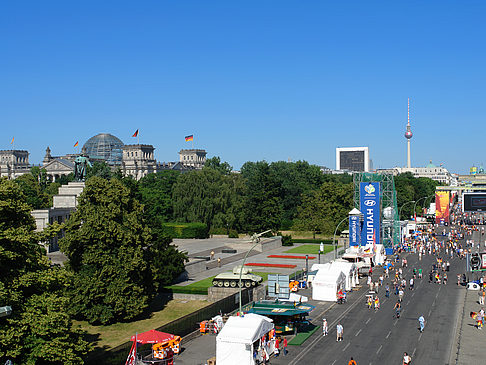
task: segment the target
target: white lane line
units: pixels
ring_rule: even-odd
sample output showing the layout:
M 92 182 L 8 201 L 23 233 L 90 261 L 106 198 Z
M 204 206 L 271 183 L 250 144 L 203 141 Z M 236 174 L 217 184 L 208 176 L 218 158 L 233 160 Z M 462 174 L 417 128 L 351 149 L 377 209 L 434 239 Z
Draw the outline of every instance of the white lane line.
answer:
M 331 365 L 334 365 L 336 363 L 337 359 L 336 360 L 335 359 Z
M 380 345 L 380 346 L 376 352 L 377 355 L 381 350 L 383 346 L 384 345 Z
M 428 316 L 429 318 L 431 314 L 431 310 L 429 310 Z
M 395 327 L 398 322 L 398 320 L 399 319 L 395 320 L 394 325 Z
M 368 324 L 370 322 L 371 318 L 368 318 L 368 319 L 365 324 Z
M 391 331 L 389 331 L 386 337 L 387 340 L 391 334 Z
M 344 347 L 342 351 L 344 352 L 349 346 L 350 345 L 349 341 L 345 347 Z
M 422 337 L 423 333 L 420 333 L 418 341 L 420 341 Z
M 362 329 L 361 329 L 355 334 L 355 338 L 356 337 L 361 333 Z
M 416 348 L 414 348 L 414 350 L 412 354 L 412 359 L 414 357 L 416 352 Z
M 410 300 L 408 300 L 406 304 L 408 306 L 410 302 Z
M 436 299 L 438 297 L 439 293 L 439 291 L 438 291 L 435 297 Z
M 415 293 L 414 291 L 411 296 L 413 297 Z

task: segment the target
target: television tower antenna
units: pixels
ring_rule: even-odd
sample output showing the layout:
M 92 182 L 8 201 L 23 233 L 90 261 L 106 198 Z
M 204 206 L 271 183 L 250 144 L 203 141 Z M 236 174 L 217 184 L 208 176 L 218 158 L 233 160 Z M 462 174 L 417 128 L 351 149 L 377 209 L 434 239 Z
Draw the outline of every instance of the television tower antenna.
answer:
M 411 130 L 410 121 L 410 98 L 408 98 L 407 101 L 407 125 L 405 135 L 406 140 L 407 138 L 407 168 L 411 168 L 411 141 L 410 141 L 413 135 Z

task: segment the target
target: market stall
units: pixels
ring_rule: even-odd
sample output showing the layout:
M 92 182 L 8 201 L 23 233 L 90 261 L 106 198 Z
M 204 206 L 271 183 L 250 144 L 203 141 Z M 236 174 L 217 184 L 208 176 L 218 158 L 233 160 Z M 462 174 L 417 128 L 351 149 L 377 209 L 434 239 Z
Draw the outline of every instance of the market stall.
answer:
M 319 270 L 313 281 L 312 286 L 312 299 L 316 300 L 327 301 L 336 301 L 337 297 L 338 290 L 344 290 L 346 285 L 346 277 L 342 271 L 336 267 L 328 269 L 323 268 Z
M 131 364 L 136 362 L 141 363 L 167 365 L 173 364 L 173 358 L 174 354 L 178 354 L 180 350 L 181 337 L 166 333 L 154 330 L 149 330 L 149 331 L 132 336 L 131 339 L 133 342 L 126 364 Z M 139 351 L 137 344 L 145 345 L 148 344 L 152 344 L 151 349 Z
M 241 317 L 230 317 L 219 334 L 216 339 L 216 363 L 219 365 L 231 365 L 235 364 L 248 365 L 255 365 L 255 360 L 264 356 L 268 358 L 274 351 L 275 336 L 273 334 L 274 325 L 272 319 L 253 313 L 249 313 Z

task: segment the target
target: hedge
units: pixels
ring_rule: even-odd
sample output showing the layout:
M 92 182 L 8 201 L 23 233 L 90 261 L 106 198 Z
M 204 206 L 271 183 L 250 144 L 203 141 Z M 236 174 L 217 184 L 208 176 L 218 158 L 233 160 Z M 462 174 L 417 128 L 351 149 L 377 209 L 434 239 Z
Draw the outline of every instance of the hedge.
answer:
M 186 239 L 191 238 L 201 238 L 201 239 L 209 237 L 208 232 L 208 228 L 206 224 L 202 223 L 163 223 L 162 228 L 163 232 L 173 238 L 182 238 Z
M 189 294 L 193 294 L 208 295 L 208 288 L 200 287 L 177 286 L 176 286 L 175 285 L 171 286 L 164 287 L 163 291 L 168 292 L 176 293 Z

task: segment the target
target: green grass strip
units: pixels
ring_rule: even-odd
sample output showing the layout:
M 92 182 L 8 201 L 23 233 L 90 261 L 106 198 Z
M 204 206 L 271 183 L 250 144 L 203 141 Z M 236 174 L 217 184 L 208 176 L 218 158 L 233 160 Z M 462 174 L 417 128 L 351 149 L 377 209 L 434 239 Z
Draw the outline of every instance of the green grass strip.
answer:
M 317 255 L 319 252 L 320 246 L 311 244 L 309 245 L 303 245 L 286 250 L 285 253 L 291 253 L 310 254 Z M 324 254 L 328 253 L 333 251 L 333 246 L 331 245 L 324 245 Z
M 308 238 L 310 239 L 291 239 L 291 242 L 294 243 L 305 243 L 320 244 L 321 242 L 324 244 L 332 244 L 332 240 L 328 239 L 312 239 Z
M 303 332 L 299 332 L 292 340 L 288 342 L 288 345 L 296 346 L 300 346 L 320 328 L 322 328 L 319 326 L 311 325 L 310 327 L 309 325 L 307 330 Z

